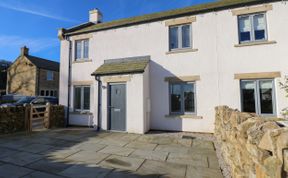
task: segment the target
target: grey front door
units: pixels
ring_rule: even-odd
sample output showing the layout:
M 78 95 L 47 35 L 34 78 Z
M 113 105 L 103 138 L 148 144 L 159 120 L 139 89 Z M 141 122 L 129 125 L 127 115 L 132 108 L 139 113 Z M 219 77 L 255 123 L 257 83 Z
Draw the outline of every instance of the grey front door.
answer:
M 126 131 L 126 84 L 110 84 L 109 87 L 109 101 L 108 106 L 109 118 L 109 122 L 110 130 L 122 131 Z

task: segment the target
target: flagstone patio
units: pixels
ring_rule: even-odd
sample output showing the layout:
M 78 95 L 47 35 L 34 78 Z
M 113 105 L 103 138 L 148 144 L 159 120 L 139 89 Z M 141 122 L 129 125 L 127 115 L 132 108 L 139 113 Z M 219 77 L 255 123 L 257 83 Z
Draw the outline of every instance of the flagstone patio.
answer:
M 45 178 L 61 178 L 59 177 L 78 178 L 113 177 L 147 177 L 200 178 L 209 178 L 207 177 L 219 178 L 223 177 L 220 170 L 214 148 L 213 142 L 197 139 L 183 138 L 173 134 L 168 134 L 161 132 L 152 133 L 144 135 L 121 133 L 97 132 L 91 129 L 81 128 L 68 128 L 55 130 L 43 131 L 31 134 L 21 134 L 5 136 L 0 136 L 0 177 L 7 178 L 23 177 L 26 178 L 40 177 Z

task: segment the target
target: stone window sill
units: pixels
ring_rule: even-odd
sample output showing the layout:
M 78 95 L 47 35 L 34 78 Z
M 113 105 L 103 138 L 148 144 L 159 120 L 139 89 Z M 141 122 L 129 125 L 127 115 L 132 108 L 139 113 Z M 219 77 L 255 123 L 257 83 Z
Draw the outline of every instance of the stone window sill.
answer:
M 242 47 L 249 46 L 262 45 L 275 44 L 278 42 L 274 41 L 256 41 L 254 42 L 248 42 L 235 45 L 233 46 L 236 47 Z
M 92 115 L 94 114 L 88 111 L 86 112 L 76 111 L 72 111 L 74 112 L 70 112 L 70 114 L 75 115 Z
M 173 119 L 203 119 L 203 117 L 201 116 L 199 116 L 191 114 L 180 115 L 176 115 L 170 114 L 172 115 L 165 115 L 166 118 Z
M 180 49 L 174 50 L 167 52 L 166 51 L 166 55 L 172 54 L 183 53 L 192 52 L 196 52 L 199 50 L 197 49 L 190 48 L 188 49 Z
M 75 63 L 79 63 L 92 62 L 92 59 L 77 59 L 77 60 L 76 62 L 74 59 L 73 64 Z

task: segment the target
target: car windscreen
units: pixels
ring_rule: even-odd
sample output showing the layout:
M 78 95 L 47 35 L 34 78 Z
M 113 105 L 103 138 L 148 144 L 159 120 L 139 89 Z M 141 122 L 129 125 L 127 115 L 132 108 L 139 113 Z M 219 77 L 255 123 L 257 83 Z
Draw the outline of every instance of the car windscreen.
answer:
M 36 98 L 32 97 L 25 97 L 23 98 L 22 98 L 15 103 L 18 104 L 22 104 L 29 103 L 34 99 Z

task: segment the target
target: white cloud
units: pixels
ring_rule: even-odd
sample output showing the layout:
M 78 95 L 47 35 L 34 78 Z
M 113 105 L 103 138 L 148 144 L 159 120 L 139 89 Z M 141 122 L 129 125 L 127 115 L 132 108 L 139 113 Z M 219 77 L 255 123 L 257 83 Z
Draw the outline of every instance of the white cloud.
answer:
M 38 9 L 41 7 L 33 7 L 26 4 L 25 5 L 21 3 L 14 3 L 10 3 L 14 1 L 8 1 L 6 2 L 2 0 L 1 2 L 0 0 L 0 7 L 16 11 L 30 14 L 43 17 L 52 19 L 61 21 L 72 22 L 77 22 L 77 21 L 64 17 L 60 15 L 56 15 L 52 12 L 44 11 L 46 10 L 42 10 Z
M 40 51 L 59 46 L 59 42 L 57 38 L 23 38 L 19 36 L 10 36 L 0 35 L 0 49 L 13 49 L 17 48 L 20 50 L 21 47 L 26 46 L 29 48 L 32 53 L 36 53 Z

